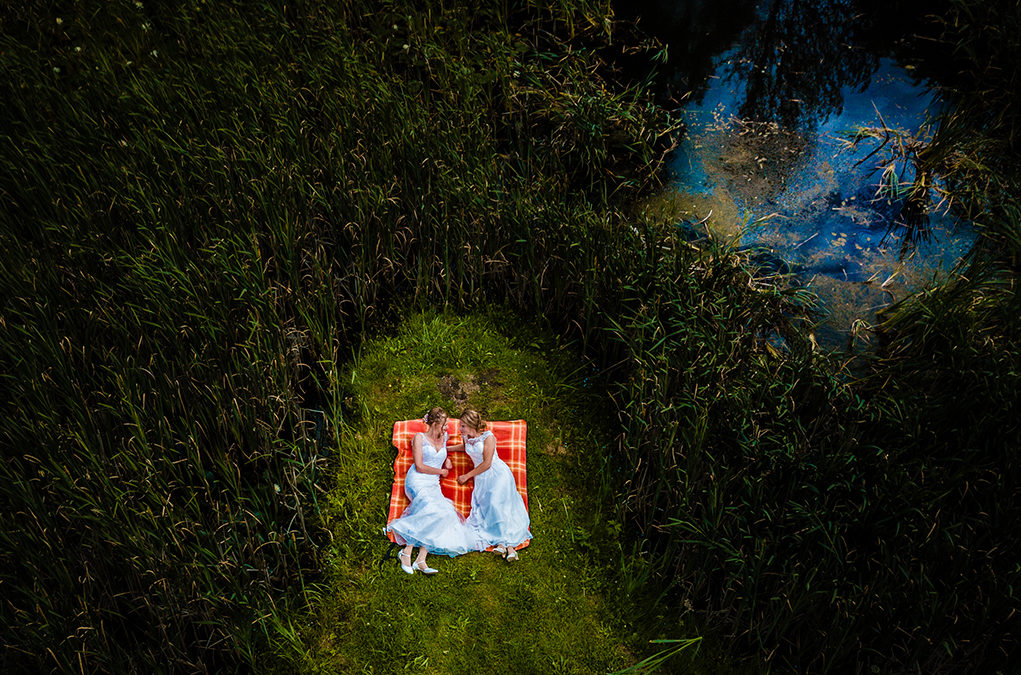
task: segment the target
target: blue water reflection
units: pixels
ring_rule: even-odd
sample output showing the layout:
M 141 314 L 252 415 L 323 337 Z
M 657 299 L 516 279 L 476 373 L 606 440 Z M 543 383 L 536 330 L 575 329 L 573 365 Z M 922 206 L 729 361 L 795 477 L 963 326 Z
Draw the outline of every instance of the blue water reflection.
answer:
M 915 135 L 935 104 L 931 90 L 889 56 L 879 54 L 854 33 L 856 7 L 850 2 L 801 3 L 777 1 L 759 4 L 755 17 L 731 46 L 714 59 L 714 70 L 705 82 L 691 88 L 695 94 L 683 110 L 687 131 L 671 162 L 678 210 L 689 223 L 705 219 L 710 232 L 745 247 L 759 246 L 794 270 L 799 280 L 819 295 L 829 316 L 818 337 L 831 346 L 845 345 L 847 333 L 856 320 L 873 321 L 877 310 L 949 272 L 971 248 L 975 235 L 970 226 L 939 210 L 929 214 L 929 236 L 912 247 L 903 246 L 903 228 L 898 225 L 902 204 L 876 191 L 885 168 L 885 152 L 868 157 L 877 145 L 871 141 L 850 149 L 840 140 L 855 127 L 881 124 Z M 910 180 L 910 167 L 894 165 L 902 181 Z

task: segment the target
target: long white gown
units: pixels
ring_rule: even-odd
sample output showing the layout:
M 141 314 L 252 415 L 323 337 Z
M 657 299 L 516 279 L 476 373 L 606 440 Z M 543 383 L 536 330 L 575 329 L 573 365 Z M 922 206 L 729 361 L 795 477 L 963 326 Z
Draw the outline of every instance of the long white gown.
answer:
M 442 494 L 439 475 L 422 473 L 412 464 L 407 473 L 405 481 L 405 491 L 411 502 L 399 517 L 388 523 L 386 530 L 394 533 L 396 542 L 402 545 L 425 546 L 429 552 L 453 557 L 478 549 L 478 542 L 474 540 L 464 518 L 455 508 L 452 501 Z M 423 433 L 419 433 L 422 437 L 422 458 L 426 466 L 441 469 L 447 456 L 446 444 L 448 436 L 444 432 L 441 448 L 435 448 Z
M 530 531 L 530 518 L 522 498 L 517 489 L 511 468 L 498 456 L 498 450 L 494 449 L 491 465 L 488 469 L 474 476 L 471 509 L 467 522 L 468 527 L 472 530 L 474 538 L 483 544 L 482 548 L 499 545 L 514 546 L 532 538 Z M 487 431 L 473 439 L 465 441 L 465 450 L 476 467 L 483 462 L 484 446 L 485 439 L 493 434 Z

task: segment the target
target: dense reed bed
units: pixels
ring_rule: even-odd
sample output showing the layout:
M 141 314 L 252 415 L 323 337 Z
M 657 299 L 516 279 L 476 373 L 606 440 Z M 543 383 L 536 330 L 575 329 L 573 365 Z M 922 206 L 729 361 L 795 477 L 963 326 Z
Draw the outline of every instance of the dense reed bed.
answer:
M 501 298 L 557 316 L 577 293 L 565 277 L 551 293 L 549 257 L 575 254 L 571 243 L 591 230 L 601 242 L 611 236 L 606 214 L 645 179 L 670 123 L 633 88 L 616 85 L 602 50 L 612 51 L 606 5 L 584 2 L 558 8 L 519 3 L 479 11 L 462 6 L 359 3 L 189 3 L 179 6 L 94 2 L 47 11 L 33 5 L 2 10 L 0 181 L 2 189 L 3 416 L 3 664 L 5 669 L 212 670 L 250 660 L 278 620 L 296 607 L 305 578 L 318 567 L 315 536 L 317 446 L 307 442 L 306 408 L 325 408 L 335 423 L 341 414 L 339 370 L 367 329 L 404 300 L 463 304 Z
M 780 359 L 749 340 L 748 326 L 767 326 L 778 318 L 760 310 L 761 299 L 744 302 L 734 295 L 717 307 L 701 291 L 687 295 L 675 279 L 693 276 L 677 268 L 633 296 L 614 333 L 628 345 L 633 369 L 615 399 L 627 411 L 622 447 L 638 471 L 627 487 L 629 508 L 645 533 L 659 569 L 650 575 L 675 584 L 665 595 L 695 608 L 713 626 L 770 656 L 774 663 L 816 671 L 985 672 L 1016 667 L 1021 604 L 1017 592 L 1019 548 L 1006 533 L 1017 527 L 1021 513 L 1017 460 L 1021 350 L 1018 346 L 1019 306 L 1016 278 L 1021 245 L 1018 235 L 1017 92 L 1017 8 L 1010 4 L 950 2 L 924 35 L 929 76 L 942 76 L 945 110 L 926 134 L 910 139 L 885 130 L 891 158 L 912 163 L 911 182 L 895 187 L 912 196 L 914 213 L 948 205 L 983 227 L 981 241 L 960 275 L 889 308 L 875 332 L 877 350 L 860 377 L 839 377 L 799 341 L 790 339 Z M 925 237 L 923 217 L 905 222 Z M 648 303 L 648 297 L 670 297 L 671 303 Z
M 2 558 L 4 667 L 65 670 L 216 670 L 248 662 L 302 601 L 301 587 L 318 566 L 317 479 L 324 461 L 308 438 L 307 408 L 323 408 L 335 431 L 346 393 L 340 372 L 365 335 L 406 306 L 425 302 L 466 310 L 500 302 L 578 342 L 598 369 L 619 416 L 620 434 L 606 480 L 621 498 L 639 565 L 623 565 L 626 585 L 650 607 L 676 607 L 734 645 L 809 670 L 984 670 L 1004 664 L 1017 647 L 1017 548 L 1004 535 L 1018 524 L 1016 292 L 1008 247 L 978 286 L 936 289 L 890 313 L 878 358 L 864 381 L 849 382 L 805 337 L 809 298 L 759 274 L 728 249 L 694 247 L 636 206 L 651 189 L 675 125 L 615 63 L 663 56 L 611 17 L 607 2 L 503 3 L 480 9 L 457 3 L 185 3 L 173 8 L 138 3 L 77 2 L 55 13 L 28 6 L 0 13 L 0 219 L 3 383 Z

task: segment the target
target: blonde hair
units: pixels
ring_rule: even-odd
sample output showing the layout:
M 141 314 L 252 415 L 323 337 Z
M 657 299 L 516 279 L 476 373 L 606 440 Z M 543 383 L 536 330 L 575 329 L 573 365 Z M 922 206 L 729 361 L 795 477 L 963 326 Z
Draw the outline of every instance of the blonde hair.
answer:
M 487 426 L 486 423 L 478 412 L 472 409 L 467 409 L 460 415 L 460 421 L 464 424 L 480 432 L 485 431 Z

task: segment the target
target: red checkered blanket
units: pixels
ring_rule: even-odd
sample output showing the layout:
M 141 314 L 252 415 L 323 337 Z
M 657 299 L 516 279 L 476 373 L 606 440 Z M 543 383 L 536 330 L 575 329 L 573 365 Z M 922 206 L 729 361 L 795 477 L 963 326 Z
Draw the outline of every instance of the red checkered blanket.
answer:
M 422 419 L 398 421 L 394 424 L 392 442 L 398 453 L 394 462 L 394 477 L 387 519 L 387 523 L 398 517 L 410 503 L 404 491 L 405 474 L 413 463 L 412 450 L 412 440 L 415 434 L 426 431 L 427 427 Z M 526 464 L 526 440 L 527 424 L 525 420 L 487 422 L 487 428 L 493 432 L 497 442 L 497 453 L 509 466 L 514 476 L 518 490 L 528 508 Z M 459 452 L 447 452 L 453 468 L 440 482 L 443 494 L 452 500 L 456 509 L 466 518 L 470 512 L 473 481 L 461 486 L 456 481 L 457 476 L 473 469 L 473 462 L 463 450 Z M 447 422 L 448 446 L 460 444 L 461 440 L 458 430 L 458 420 L 452 418 Z M 394 533 L 386 533 L 390 540 L 394 540 Z M 529 545 L 527 540 L 519 548 Z

